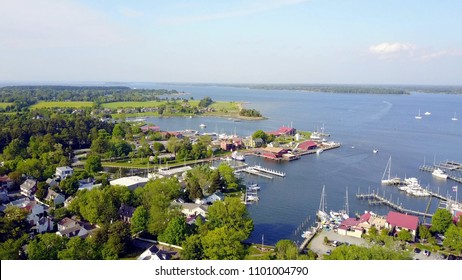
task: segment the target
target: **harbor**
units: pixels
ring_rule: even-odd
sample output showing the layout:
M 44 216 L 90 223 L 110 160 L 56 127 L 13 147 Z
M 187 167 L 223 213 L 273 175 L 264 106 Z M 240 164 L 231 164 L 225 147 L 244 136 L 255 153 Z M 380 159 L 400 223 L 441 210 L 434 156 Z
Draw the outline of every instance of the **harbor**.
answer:
M 446 178 L 449 179 L 458 183 L 462 183 L 462 163 L 457 162 L 453 161 L 447 161 L 442 163 L 431 165 L 421 165 L 419 168 L 421 171 L 428 172 L 435 174 L 435 171 L 440 171 L 439 175 L 440 174 L 443 174 L 444 177 L 440 177 L 444 179 Z

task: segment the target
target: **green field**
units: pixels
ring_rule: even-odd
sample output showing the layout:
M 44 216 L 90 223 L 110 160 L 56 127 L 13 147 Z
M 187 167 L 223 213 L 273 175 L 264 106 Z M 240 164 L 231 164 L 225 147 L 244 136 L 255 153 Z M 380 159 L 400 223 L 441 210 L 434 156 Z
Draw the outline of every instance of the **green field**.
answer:
M 55 108 L 78 108 L 91 107 L 95 104 L 93 102 L 75 101 L 62 101 L 50 102 L 46 102 L 42 101 L 44 102 L 38 102 L 38 103 L 31 106 L 31 109 Z
M 101 104 L 103 108 L 113 109 L 126 108 L 134 108 L 153 107 L 157 107 L 161 105 L 167 103 L 164 101 L 152 101 L 138 102 L 131 101 L 127 102 L 114 102 Z
M 0 108 L 6 108 L 8 106 L 14 105 L 14 103 L 0 102 Z

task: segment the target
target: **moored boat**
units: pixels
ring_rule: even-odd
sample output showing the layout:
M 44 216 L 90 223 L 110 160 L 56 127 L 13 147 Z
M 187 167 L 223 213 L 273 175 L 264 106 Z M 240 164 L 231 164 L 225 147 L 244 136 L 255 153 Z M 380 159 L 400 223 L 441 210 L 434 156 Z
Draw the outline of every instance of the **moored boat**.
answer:
M 432 173 L 433 176 L 437 178 L 443 179 L 447 179 L 448 178 L 448 174 L 447 174 L 442 170 L 440 168 L 436 168 Z

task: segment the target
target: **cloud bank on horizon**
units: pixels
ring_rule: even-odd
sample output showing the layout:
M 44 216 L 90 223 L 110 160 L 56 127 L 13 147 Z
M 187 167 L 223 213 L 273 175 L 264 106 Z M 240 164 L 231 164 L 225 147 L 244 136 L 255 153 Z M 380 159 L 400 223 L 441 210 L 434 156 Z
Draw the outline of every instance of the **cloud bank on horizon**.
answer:
M 375 1 L 263 0 L 214 1 L 210 0 L 191 1 L 185 0 L 165 1 L 41 0 L 16 0 L 12 1 L 0 1 L 0 62 L 0 81 L 121 81 L 261 83 L 437 84 L 462 85 L 462 37 L 457 35 L 462 27 L 462 19 L 458 13 L 462 8 L 462 1 L 389 1 L 381 3 Z

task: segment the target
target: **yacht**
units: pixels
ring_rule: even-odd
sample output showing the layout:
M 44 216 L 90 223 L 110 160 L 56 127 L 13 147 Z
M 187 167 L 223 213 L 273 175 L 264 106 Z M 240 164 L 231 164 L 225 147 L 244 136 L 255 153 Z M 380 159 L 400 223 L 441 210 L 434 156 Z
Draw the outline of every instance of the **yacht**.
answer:
M 399 187 L 399 190 L 404 191 L 409 194 L 415 196 L 422 197 L 431 196 L 431 195 L 428 191 L 421 187 L 419 183 L 417 178 L 411 177 L 413 178 L 407 178 L 404 180 L 405 184 L 404 186 Z
M 448 175 L 442 170 L 440 168 L 436 168 L 432 173 L 433 176 L 437 178 L 446 179 L 447 179 Z
M 400 183 L 400 178 L 396 177 L 392 178 L 391 175 L 391 156 L 390 156 L 384 172 L 381 181 L 381 183 L 387 185 L 396 185 Z M 388 177 L 385 176 L 388 175 Z
M 428 111 L 424 113 L 424 115 L 428 115 L 426 116 L 431 115 L 431 112 L 428 112 Z
M 234 151 L 231 156 L 232 159 L 240 161 L 245 161 L 245 157 L 244 155 L 239 153 L 236 151 Z
M 422 117 L 420 113 L 420 108 L 418 114 L 418 115 L 415 116 L 415 119 L 422 119 Z
M 207 125 L 206 125 L 202 123 L 201 122 L 200 127 L 203 128 L 207 127 Z
M 451 120 L 456 121 L 459 119 L 456 117 L 456 113 L 454 113 L 454 115 L 451 119 Z

